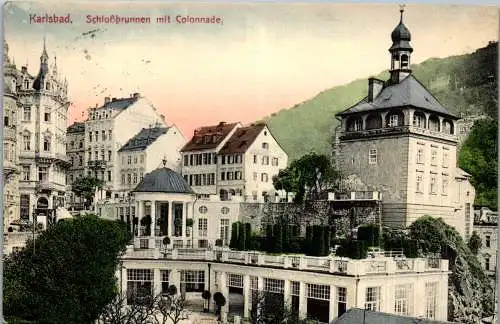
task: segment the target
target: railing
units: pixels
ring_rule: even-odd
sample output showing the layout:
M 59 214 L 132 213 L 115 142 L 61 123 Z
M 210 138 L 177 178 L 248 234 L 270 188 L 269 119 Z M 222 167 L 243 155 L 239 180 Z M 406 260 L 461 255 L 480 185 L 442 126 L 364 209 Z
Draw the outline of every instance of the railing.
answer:
M 390 258 L 385 256 L 359 260 L 331 256 L 325 257 L 317 257 L 301 255 L 271 255 L 255 251 L 234 251 L 226 249 L 218 249 L 214 250 L 181 248 L 177 249 L 165 248 L 144 248 L 144 245 L 153 246 L 154 239 L 141 239 L 148 242 L 142 242 L 142 250 L 136 242 L 136 248 L 129 246 L 124 258 L 164 259 L 171 260 L 193 260 L 213 262 L 224 262 L 240 264 L 266 266 L 325 272 L 358 276 L 377 274 L 389 274 L 405 272 L 448 272 L 448 261 L 433 258 L 429 259 L 420 258 L 410 259 L 399 257 Z
M 91 167 L 100 167 L 104 168 L 106 165 L 106 161 L 104 160 L 91 160 L 89 161 L 88 162 L 88 166 Z
M 355 131 L 346 131 L 341 133 L 340 138 L 343 139 L 348 139 L 355 138 L 372 136 L 377 135 L 382 135 L 413 132 L 425 135 L 429 135 L 434 137 L 438 137 L 454 141 L 458 139 L 457 135 L 452 134 L 433 130 L 424 128 L 417 127 L 410 125 L 405 126 L 388 127 Z

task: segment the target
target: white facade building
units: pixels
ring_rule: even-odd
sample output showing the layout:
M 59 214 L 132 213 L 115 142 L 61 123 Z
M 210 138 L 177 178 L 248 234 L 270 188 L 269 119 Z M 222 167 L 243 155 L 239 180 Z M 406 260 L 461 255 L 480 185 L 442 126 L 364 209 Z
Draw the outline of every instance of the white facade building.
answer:
M 201 293 L 206 289 L 212 293 L 221 292 L 226 299 L 226 305 L 222 308 L 223 318 L 249 318 L 256 302 L 255 293 L 259 291 L 270 293 L 277 299 L 286 303 L 303 318 L 317 319 L 321 323 L 327 323 L 341 315 L 350 308 L 360 308 L 401 315 L 446 320 L 447 316 L 448 284 L 448 260 L 410 259 L 401 260 L 383 257 L 359 260 L 331 257 L 316 257 L 277 255 L 267 255 L 263 253 L 221 250 L 189 249 L 136 249 L 129 245 L 117 275 L 121 279 L 120 289 L 129 293 L 129 304 L 143 292 L 154 294 L 164 293 L 170 285 L 176 286 L 179 292 L 193 304 L 202 303 Z
M 203 127 L 195 131 L 194 136 L 182 150 L 183 157 L 182 172 L 184 178 L 193 188 L 195 192 L 205 198 L 210 195 L 219 195 L 222 200 L 227 200 L 234 196 L 242 196 L 244 201 L 263 202 L 275 193 L 272 178 L 282 169 L 286 168 L 289 158 L 271 133 L 266 124 L 262 123 L 253 124 L 245 127 L 238 123 L 230 124 L 221 123 L 216 126 Z
M 139 93 L 135 93 L 128 98 L 112 98 L 106 97 L 103 106 L 88 109 L 88 118 L 85 122 L 84 162 L 86 175 L 96 177 L 106 182 L 102 199 L 111 198 L 114 194 L 116 198 L 121 185 L 119 173 L 119 169 L 118 150 L 145 126 L 152 127 L 152 126 L 167 127 L 163 117 L 151 103 L 146 98 L 141 97 Z

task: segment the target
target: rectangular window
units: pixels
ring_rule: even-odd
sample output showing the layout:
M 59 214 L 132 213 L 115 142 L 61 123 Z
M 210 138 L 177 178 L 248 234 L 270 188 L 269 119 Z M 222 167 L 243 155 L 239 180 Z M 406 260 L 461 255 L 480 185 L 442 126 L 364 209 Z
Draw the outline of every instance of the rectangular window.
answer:
M 330 299 L 330 286 L 326 285 L 311 284 L 307 284 L 307 298 L 323 300 L 325 300 L 329 301 Z
M 108 161 L 111 161 L 112 153 L 112 151 L 108 151 Z
M 486 256 L 484 259 L 485 261 L 485 270 L 489 271 L 490 269 L 490 258 Z
M 431 165 L 437 165 L 437 157 L 438 153 L 437 150 L 432 150 L 431 153 Z
M 380 299 L 381 296 L 380 292 L 381 288 L 379 287 L 367 287 L 366 290 L 366 294 L 365 309 L 368 310 L 375 311 L 379 311 L 380 309 L 380 304 L 381 300 Z
M 442 182 L 442 195 L 447 195 L 448 193 L 448 179 L 445 177 L 443 177 Z
M 268 149 L 269 148 L 269 144 L 265 142 L 263 142 L 262 145 L 262 149 Z
M 24 165 L 23 167 L 22 165 L 22 170 L 23 180 L 25 181 L 29 181 L 30 179 L 30 166 L 28 165 Z
M 257 155 L 253 155 L 253 161 L 255 165 L 257 162 Z
M 396 285 L 395 290 L 394 306 L 394 310 L 395 314 L 404 316 L 406 315 L 410 315 L 410 305 L 411 307 L 410 299 L 412 288 L 410 284 L 405 284 L 401 285 Z
M 121 182 L 124 186 L 126 180 L 126 176 L 127 175 L 123 174 L 121 176 Z
M 43 150 L 47 152 L 48 151 L 50 151 L 50 139 L 46 139 L 48 138 L 44 139 L 43 144 Z
M 131 174 L 127 174 L 127 183 L 130 184 L 131 184 L 132 179 Z
M 127 304 L 131 305 L 135 304 L 139 305 L 142 304 L 147 303 L 148 299 L 152 296 L 153 290 L 153 275 L 151 269 L 127 269 Z
M 105 151 L 103 150 L 101 150 L 101 160 L 104 161 L 105 159 Z
M 205 271 L 200 271 L 182 270 L 181 273 L 180 284 L 181 290 L 180 288 L 181 293 L 188 292 L 203 292 L 205 287 Z
M 361 131 L 362 129 L 362 121 L 358 119 L 354 121 L 354 131 Z
M 377 162 L 377 150 L 375 149 L 370 149 L 369 154 L 369 164 L 376 164 Z
M 262 173 L 261 176 L 261 181 L 264 182 L 268 182 L 268 177 L 267 173 Z
M 46 167 L 39 167 L 38 178 L 39 181 L 48 181 L 48 168 Z
M 443 153 L 443 159 L 442 166 L 445 168 L 449 167 L 448 166 L 449 154 L 446 149 Z
M 486 235 L 485 238 L 485 247 L 490 248 L 491 246 L 491 237 L 490 235 Z
M 416 176 L 416 192 L 421 193 L 423 193 L 423 172 L 421 172 L 417 171 Z
M 134 158 L 134 164 L 137 164 L 138 160 L 137 155 L 135 155 Z
M 189 162 L 189 157 L 188 155 L 184 155 L 183 158 L 183 162 L 184 166 L 188 166 Z
M 337 316 L 339 317 L 346 312 L 347 308 L 347 289 L 344 287 L 337 287 L 337 311 L 338 309 Z
M 433 319 L 435 319 L 436 315 L 437 305 L 437 290 L 438 284 L 437 282 L 433 282 L 431 283 L 426 283 L 425 286 L 425 292 L 426 300 L 425 298 L 426 306 L 426 318 Z
M 108 181 L 111 181 L 111 171 L 108 171 Z
M 391 127 L 395 127 L 398 126 L 398 115 L 390 115 L 389 118 L 389 125 L 387 126 Z
M 208 228 L 208 219 L 204 218 L 199 218 L 198 221 L 198 236 L 202 237 L 206 237 L 207 236 Z
M 112 138 L 112 130 L 108 130 L 108 140 L 111 140 Z
M 28 151 L 31 150 L 30 139 L 30 135 L 23 135 L 23 146 L 24 150 Z
M 221 174 L 220 180 L 222 181 L 226 180 L 226 173 L 225 172 L 221 172 L 220 176 Z
M 23 121 L 27 122 L 31 121 L 31 107 L 24 107 L 23 112 Z
M 430 194 L 436 194 L 437 189 L 436 182 L 436 175 L 432 173 L 431 172 L 430 179 Z
M 169 270 L 165 270 L 161 269 L 160 272 L 161 285 L 162 289 L 161 294 L 164 296 L 168 296 L 169 280 Z
M 425 128 L 425 117 L 415 114 L 413 116 L 413 126 L 416 127 L 421 128 Z
M 221 219 L 220 222 L 220 238 L 223 242 L 223 245 L 226 246 L 229 244 L 229 219 Z
M 269 165 L 269 157 L 267 156 L 263 156 L 262 159 L 262 165 Z
M 105 141 L 106 139 L 106 134 L 105 130 L 103 130 L 101 131 L 102 141 Z
M 204 239 L 200 239 L 199 241 L 198 239 L 198 248 L 207 248 L 208 246 L 208 240 Z
M 44 121 L 46 122 L 50 122 L 51 119 L 50 116 L 51 115 L 50 112 L 45 112 L 44 115 Z
M 272 160 L 272 166 L 278 166 L 279 163 L 277 162 L 279 162 L 277 157 L 273 157 Z
M 221 164 L 226 164 L 226 156 L 223 155 L 221 158 Z
M 30 202 L 30 196 L 25 194 L 21 194 L 20 197 L 20 218 L 23 220 L 28 220 L 30 216 L 29 210 Z
M 423 149 L 422 145 L 418 145 L 417 152 L 417 159 L 416 163 L 419 164 L 424 164 L 424 147 Z
M 129 166 L 132 162 L 132 156 L 129 155 L 127 158 L 127 164 L 129 164 Z

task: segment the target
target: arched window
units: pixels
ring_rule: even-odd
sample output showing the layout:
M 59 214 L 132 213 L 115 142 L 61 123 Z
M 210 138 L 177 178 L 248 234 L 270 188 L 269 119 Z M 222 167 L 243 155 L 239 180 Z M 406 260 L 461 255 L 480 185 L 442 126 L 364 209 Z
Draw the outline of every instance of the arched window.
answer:
M 401 54 L 401 68 L 404 69 L 409 67 L 409 58 L 407 54 L 403 54 L 402 56 Z

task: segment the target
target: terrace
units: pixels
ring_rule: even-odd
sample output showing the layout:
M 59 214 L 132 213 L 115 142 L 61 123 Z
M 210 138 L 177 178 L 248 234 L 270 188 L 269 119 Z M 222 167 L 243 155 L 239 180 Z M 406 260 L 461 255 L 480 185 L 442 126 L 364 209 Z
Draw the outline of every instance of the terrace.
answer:
M 448 271 L 448 261 L 434 258 L 406 258 L 398 254 L 394 255 L 389 252 L 381 252 L 371 253 L 371 257 L 359 260 L 342 257 L 332 256 L 317 257 L 295 254 L 290 255 L 284 254 L 275 255 L 256 251 L 238 251 L 221 248 L 213 250 L 189 248 L 181 248 L 167 249 L 161 248 L 139 249 L 129 245 L 123 257 L 124 260 L 130 259 L 188 261 L 213 262 L 253 266 L 300 270 L 300 271 L 319 272 L 350 276 L 381 275 L 415 272 L 436 272 Z

